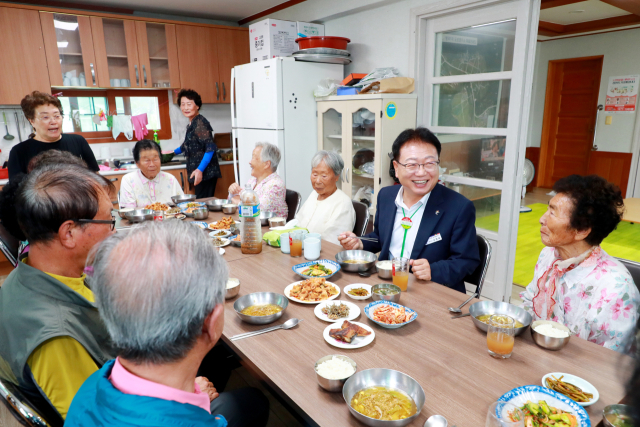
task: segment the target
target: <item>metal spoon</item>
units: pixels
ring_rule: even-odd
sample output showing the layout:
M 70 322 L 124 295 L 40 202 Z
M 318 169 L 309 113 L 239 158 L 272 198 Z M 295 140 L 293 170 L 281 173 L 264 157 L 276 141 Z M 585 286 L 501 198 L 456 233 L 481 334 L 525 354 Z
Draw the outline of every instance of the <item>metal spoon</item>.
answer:
M 8 123 L 7 121 L 5 112 L 3 112 L 3 117 L 5 125 L 6 130 L 6 134 L 4 137 L 5 140 L 12 140 L 15 138 L 14 136 L 9 134 L 8 127 Z
M 433 415 L 427 419 L 424 425 L 424 427 L 447 427 L 448 425 L 446 418 L 440 415 Z
M 296 318 L 293 318 L 288 320 L 284 323 L 280 325 L 263 329 L 261 330 L 235 335 L 229 339 L 233 341 L 238 340 L 249 337 L 281 329 L 290 329 L 294 327 L 299 323 L 303 321 Z
M 461 308 L 464 306 L 474 298 L 477 296 L 477 293 L 475 293 L 471 296 L 457 308 L 455 308 L 449 307 L 448 310 L 453 313 L 461 313 Z

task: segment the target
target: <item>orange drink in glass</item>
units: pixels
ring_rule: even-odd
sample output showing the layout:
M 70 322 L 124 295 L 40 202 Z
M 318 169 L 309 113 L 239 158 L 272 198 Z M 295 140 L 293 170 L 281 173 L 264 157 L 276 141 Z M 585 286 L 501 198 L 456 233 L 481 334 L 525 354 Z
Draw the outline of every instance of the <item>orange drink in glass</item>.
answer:
M 291 232 L 289 237 L 290 241 L 290 257 L 298 257 L 302 256 L 302 240 L 303 234 L 300 232 Z
M 399 287 L 403 291 L 407 291 L 408 286 L 409 264 L 409 258 L 404 258 L 397 257 L 393 259 L 392 280 L 393 284 Z
M 496 358 L 510 358 L 513 349 L 515 333 L 515 320 L 509 316 L 503 315 L 492 315 L 489 319 L 488 324 L 487 339 L 487 343 L 489 354 Z

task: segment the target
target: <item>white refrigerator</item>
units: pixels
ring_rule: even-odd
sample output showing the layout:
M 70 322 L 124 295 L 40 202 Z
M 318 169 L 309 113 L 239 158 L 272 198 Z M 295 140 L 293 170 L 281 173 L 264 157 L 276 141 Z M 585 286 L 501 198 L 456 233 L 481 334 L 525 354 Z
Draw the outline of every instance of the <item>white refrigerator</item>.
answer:
M 328 78 L 341 81 L 344 73 L 343 65 L 295 61 L 295 58 L 285 57 L 255 62 L 234 67 L 231 76 L 231 95 L 232 139 L 234 151 L 234 169 L 236 181 L 242 186 L 249 180 L 251 171 L 249 163 L 256 142 L 269 142 L 278 146 L 281 152 L 281 159 L 277 172 L 283 178 L 286 188 L 300 192 L 303 203 L 313 190 L 310 181 L 312 156 L 317 152 L 317 126 L 316 103 L 312 93 L 322 79 Z

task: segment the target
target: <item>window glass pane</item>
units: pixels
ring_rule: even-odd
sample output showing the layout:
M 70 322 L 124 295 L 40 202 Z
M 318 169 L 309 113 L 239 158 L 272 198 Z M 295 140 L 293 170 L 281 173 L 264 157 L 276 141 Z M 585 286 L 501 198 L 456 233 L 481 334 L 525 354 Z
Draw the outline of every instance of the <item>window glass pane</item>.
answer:
M 158 98 L 154 97 L 134 96 L 136 97 L 115 97 L 117 113 L 135 116 L 146 112 L 148 121 L 147 129 L 152 130 L 161 130 Z
M 445 169 L 444 174 L 456 176 L 463 176 L 498 181 L 502 181 L 506 146 L 506 138 L 502 136 L 495 136 L 460 134 L 440 134 L 436 134 L 442 145 L 442 149 L 440 157 L 440 167 Z
M 104 97 L 65 97 L 61 96 L 59 99 L 62 105 L 64 113 L 63 128 L 63 132 L 82 132 L 105 131 L 109 131 L 106 121 L 100 121 L 98 125 L 93 122 L 92 117 L 97 114 L 102 110 L 105 114 L 109 114 L 107 99 Z
M 446 183 L 447 187 L 462 194 L 474 204 L 476 211 L 476 227 L 496 232 L 498 232 L 501 197 L 501 190 L 491 189 L 482 187 L 478 187 L 462 184 Z
M 490 81 L 443 84 L 434 85 L 433 110 L 433 125 L 440 126 L 472 127 L 493 128 L 507 128 L 510 90 L 510 80 Z
M 512 70 L 513 56 L 516 25 L 516 20 L 471 27 L 436 34 L 436 57 L 435 76 L 447 76 L 486 73 Z
M 323 113 L 323 136 L 322 149 L 328 151 L 333 151 L 342 156 L 342 114 L 333 109 L 330 109 Z M 341 189 L 342 179 L 339 179 L 336 186 Z M 348 163 L 348 159 L 343 159 L 347 165 Z

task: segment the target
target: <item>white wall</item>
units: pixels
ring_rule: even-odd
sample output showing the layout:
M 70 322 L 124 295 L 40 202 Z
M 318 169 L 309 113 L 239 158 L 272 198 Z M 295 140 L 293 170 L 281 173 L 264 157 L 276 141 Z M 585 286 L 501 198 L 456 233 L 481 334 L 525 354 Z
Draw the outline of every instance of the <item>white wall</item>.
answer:
M 640 57 L 637 53 L 637 47 L 640 43 L 640 29 L 629 30 L 550 41 L 538 42 L 537 47 L 532 98 L 533 102 L 531 111 L 528 142 L 526 146 L 535 147 L 540 146 L 546 89 L 548 66 L 550 60 L 604 55 L 602 74 L 598 103 L 604 105 L 609 77 L 634 74 L 640 74 Z M 599 116 L 596 141 L 599 151 L 621 152 L 630 153 L 636 114 L 622 113 L 606 113 L 602 111 Z M 605 119 L 606 115 L 612 115 L 612 125 L 605 125 Z

